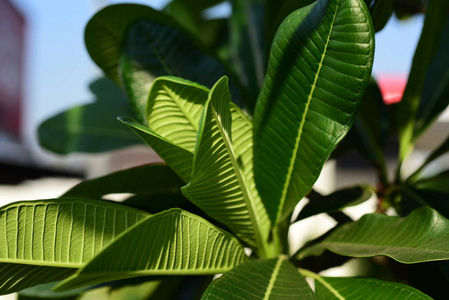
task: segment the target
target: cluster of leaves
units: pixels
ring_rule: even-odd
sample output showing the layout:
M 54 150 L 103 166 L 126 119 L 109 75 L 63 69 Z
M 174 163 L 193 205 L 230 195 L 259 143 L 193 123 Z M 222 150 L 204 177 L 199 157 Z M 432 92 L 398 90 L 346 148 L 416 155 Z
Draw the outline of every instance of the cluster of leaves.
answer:
M 265 0 L 231 1 L 233 14 L 227 19 L 210 19 L 206 10 L 221 2 L 217 0 L 174 0 L 161 12 L 142 5 L 115 5 L 104 8 L 91 19 L 86 28 L 86 44 L 91 57 L 110 79 L 99 79 L 91 87 L 98 99 L 95 103 L 74 108 L 44 122 L 38 130 L 42 146 L 58 153 L 107 151 L 143 142 L 149 145 L 167 163 L 141 166 L 83 182 L 57 199 L 17 202 L 0 208 L 0 294 L 18 291 L 23 299 L 40 298 L 88 299 L 92 297 L 155 299 L 199 298 L 206 299 L 285 299 L 360 299 L 369 294 L 372 299 L 404 298 L 431 299 L 414 287 L 396 282 L 401 281 L 426 289 L 396 273 L 395 281 L 384 281 L 388 272 L 398 268 L 393 261 L 406 265 L 441 260 L 441 274 L 449 269 L 444 261 L 449 259 L 449 213 L 446 203 L 448 171 L 429 177 L 423 175 L 427 165 L 449 150 L 449 138 L 433 152 L 419 169 L 406 179 L 401 172 L 402 166 L 417 139 L 431 124 L 448 104 L 448 2 L 436 0 L 428 1 L 425 23 L 403 99 L 396 107 L 385 107 L 375 80 L 370 78 L 374 51 L 374 33 L 383 28 L 395 9 L 392 0 L 323 0 L 313 1 Z M 351 145 L 372 163 L 378 175 L 379 183 L 376 189 L 362 185 L 323 196 L 311 190 L 326 160 L 343 139 L 342 145 Z M 289 246 L 287 235 L 291 224 L 320 213 L 327 213 L 339 222 L 334 229 L 297 250 Z M 324 277 L 317 272 L 353 257 L 380 257 L 390 257 L 381 261 L 384 269 L 376 278 Z M 367 214 L 355 223 L 340 210 L 367 200 L 373 189 L 379 202 L 379 213 Z M 399 135 L 400 147 L 396 178 L 389 180 L 383 149 L 389 135 Z M 103 196 L 112 193 L 132 193 L 122 204 L 102 200 Z M 293 221 L 292 214 L 297 202 L 308 196 L 309 202 Z M 382 214 L 389 206 L 397 210 L 397 217 Z M 306 283 L 305 276 L 314 280 L 314 290 Z M 214 274 L 224 275 L 212 282 Z

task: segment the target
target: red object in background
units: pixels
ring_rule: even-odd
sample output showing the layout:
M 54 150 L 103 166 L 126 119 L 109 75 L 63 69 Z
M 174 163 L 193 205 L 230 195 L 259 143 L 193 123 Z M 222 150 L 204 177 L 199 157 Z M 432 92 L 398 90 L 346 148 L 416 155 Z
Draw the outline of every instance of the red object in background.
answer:
M 24 54 L 25 26 L 24 18 L 10 2 L 9 0 L 0 0 L 0 134 L 7 134 L 15 138 L 20 138 L 21 124 L 21 113 L 23 76 Z
M 406 75 L 400 74 L 395 75 L 390 74 L 386 75 L 377 75 L 377 81 L 383 97 L 385 104 L 389 105 L 390 104 L 396 103 L 401 101 L 402 97 L 407 81 Z

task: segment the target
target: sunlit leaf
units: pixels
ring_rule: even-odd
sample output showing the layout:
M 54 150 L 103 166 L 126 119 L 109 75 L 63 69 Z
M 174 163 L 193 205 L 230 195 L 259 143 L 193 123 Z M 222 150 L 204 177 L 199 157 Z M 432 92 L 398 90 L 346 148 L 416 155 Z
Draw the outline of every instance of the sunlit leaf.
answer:
M 292 13 L 283 23 L 276 34 L 271 51 L 267 74 L 261 94 L 256 107 L 254 120 L 255 128 L 255 167 L 256 181 L 260 194 L 272 221 L 277 223 L 288 217 L 299 200 L 306 195 L 317 179 L 325 161 L 339 141 L 345 136 L 353 122 L 371 72 L 374 49 L 374 38 L 369 13 L 362 0 L 349 0 L 337 1 L 321 1 Z
M 66 290 L 86 285 L 111 281 L 120 279 L 151 275 L 188 275 L 213 274 L 226 272 L 246 260 L 246 255 L 236 238 L 228 233 L 214 226 L 200 217 L 179 209 L 173 209 L 151 216 L 138 224 L 124 234 L 95 257 L 75 274 L 56 287 L 56 290 Z M 144 236 L 152 238 L 142 238 Z

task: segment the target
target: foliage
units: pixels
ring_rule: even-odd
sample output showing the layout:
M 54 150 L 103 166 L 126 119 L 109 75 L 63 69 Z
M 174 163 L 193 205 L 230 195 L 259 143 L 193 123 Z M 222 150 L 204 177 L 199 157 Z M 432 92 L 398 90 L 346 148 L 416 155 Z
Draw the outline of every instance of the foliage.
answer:
M 448 170 L 432 176 L 426 176 L 427 166 L 449 150 L 447 138 L 410 177 L 404 176 L 402 167 L 417 140 L 448 104 L 448 1 L 428 0 L 425 22 L 403 99 L 394 109 L 386 106 L 371 71 L 374 54 L 374 34 L 383 28 L 393 13 L 402 17 L 414 12 L 391 0 L 266 0 L 230 1 L 234 11 L 229 18 L 210 19 L 207 9 L 223 1 L 217 0 L 172 0 L 162 12 L 141 5 L 123 4 L 107 6 L 91 18 L 85 32 L 86 46 L 93 60 L 115 84 L 104 78 L 91 86 L 98 99 L 96 103 L 71 109 L 43 123 L 39 129 L 41 145 L 57 153 L 108 151 L 138 143 L 135 134 L 164 160 L 166 164 L 145 165 L 83 182 L 57 199 L 15 202 L 0 209 L 0 293 L 5 294 L 21 290 L 20 299 L 50 298 L 73 299 L 136 297 L 142 299 L 231 299 L 364 299 L 368 293 L 374 299 L 428 299 L 446 296 L 439 286 L 422 284 L 429 275 L 436 283 L 448 276 L 449 242 Z M 371 163 L 378 179 L 376 188 L 362 184 L 322 196 L 312 189 L 327 159 L 352 147 Z M 334 229 L 297 249 L 291 249 L 287 238 L 291 224 L 323 212 L 338 221 Z M 373 257 L 364 278 L 321 276 L 319 272 L 354 257 Z M 355 222 L 341 210 L 366 201 L 373 194 L 378 200 L 378 209 Z M 395 134 L 399 141 L 398 164 L 394 179 L 389 178 L 384 148 Z M 132 193 L 123 203 L 104 201 L 101 197 L 111 193 Z M 431 275 L 415 271 L 421 262 L 441 268 Z M 293 210 L 304 197 L 310 200 L 294 219 Z M 396 216 L 384 214 L 387 209 L 395 210 Z M 307 283 L 306 276 L 314 281 L 313 289 Z M 119 122 L 111 123 L 111 115 L 119 117 Z M 212 281 L 215 274 L 224 274 Z

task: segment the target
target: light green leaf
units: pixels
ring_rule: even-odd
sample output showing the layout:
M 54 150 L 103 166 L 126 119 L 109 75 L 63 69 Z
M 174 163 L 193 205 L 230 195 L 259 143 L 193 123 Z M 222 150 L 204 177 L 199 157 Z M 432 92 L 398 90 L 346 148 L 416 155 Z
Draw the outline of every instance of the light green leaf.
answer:
M 196 83 L 179 78 L 173 77 L 160 77 L 154 83 L 149 93 L 146 114 L 148 121 L 148 127 L 161 136 L 179 146 L 193 153 L 195 147 L 201 114 L 204 106 L 208 98 L 209 89 Z
M 416 136 L 415 127 L 418 111 L 420 106 L 421 98 L 426 77 L 429 66 L 436 54 L 444 31 L 443 21 L 447 18 L 447 11 L 449 7 L 449 1 L 430 0 L 427 7 L 425 20 L 420 39 L 414 55 L 413 61 L 408 80 L 403 96 L 398 108 L 398 121 L 400 137 L 400 159 L 403 160 L 413 147 L 412 144 Z
M 303 250 L 299 254 L 300 259 L 310 255 L 319 255 L 326 249 L 338 254 L 346 256 L 359 257 L 369 257 L 381 255 L 385 255 L 403 263 L 415 263 L 428 261 L 443 260 L 449 259 L 449 221 L 434 210 L 426 207 L 422 207 L 414 211 L 405 218 L 388 216 L 380 214 L 372 214 L 366 215 L 356 222 L 352 223 L 348 223 L 339 228 L 321 242 Z
M 327 300 L 331 300 L 335 299 L 340 300 L 363 300 L 368 298 L 371 300 L 398 299 L 421 300 L 429 300 L 433 299 L 418 290 L 403 284 L 368 278 L 332 277 L 323 277 L 308 271 L 303 270 L 302 274 L 315 279 L 315 291 L 317 299 Z
M 371 73 L 374 49 L 374 41 L 373 30 L 368 10 L 362 0 L 322 0 L 290 14 L 280 27 L 273 42 L 267 73 L 262 91 L 256 107 L 254 120 L 255 136 L 255 166 L 256 182 L 261 196 L 273 223 L 278 223 L 288 217 L 299 200 L 306 195 L 317 179 L 324 163 L 336 145 L 347 133 L 353 122 Z
M 76 198 L 67 198 L 63 199 L 16 202 L 0 208 L 0 294 L 6 294 L 39 284 L 59 280 L 72 274 L 100 251 L 118 235 L 134 224 L 148 216 L 145 212 L 114 203 Z
M 234 299 L 298 299 L 315 299 L 314 293 L 310 288 L 305 280 L 292 264 L 282 256 L 276 259 L 263 260 L 261 259 L 249 261 L 235 268 L 212 282 L 212 283 L 203 295 L 202 300 L 211 299 L 221 300 Z
M 48 119 L 41 124 L 38 129 L 38 136 L 41 146 L 56 153 L 62 154 L 66 154 L 74 152 L 87 152 L 91 153 L 108 151 L 141 143 L 141 141 L 133 135 L 116 120 L 116 116 L 125 114 L 134 115 L 122 90 L 117 85 L 105 78 L 101 78 L 91 83 L 90 88 L 96 98 L 94 103 L 74 107 L 68 110 L 58 114 Z
M 125 124 L 131 129 L 162 158 L 172 169 L 176 174 L 186 182 L 190 179 L 193 157 L 193 153 L 179 146 L 164 138 L 148 128 L 138 123 L 130 117 L 119 117 L 118 119 Z
M 241 112 L 238 116 L 239 108 L 233 107 L 235 124 L 232 124 L 233 119 L 230 108 L 230 95 L 227 83 L 227 78 L 223 77 L 212 89 L 201 120 L 194 160 L 191 182 L 181 189 L 186 197 L 203 210 L 208 215 L 229 227 L 237 236 L 253 247 L 258 246 L 259 251 L 264 251 L 263 245 L 267 238 L 269 230 L 269 220 L 254 184 L 251 161 L 252 156 L 251 151 L 251 125 Z M 235 150 L 232 141 L 231 132 L 235 139 Z
M 154 215 L 141 222 L 129 230 L 95 257 L 85 266 L 58 286 L 55 290 L 66 290 L 86 285 L 106 282 L 120 279 L 152 275 L 176 275 L 213 274 L 226 272 L 246 260 L 246 256 L 242 247 L 235 237 L 211 224 L 203 219 L 186 211 L 178 209 L 173 209 Z M 141 238 L 144 236 L 152 238 Z

